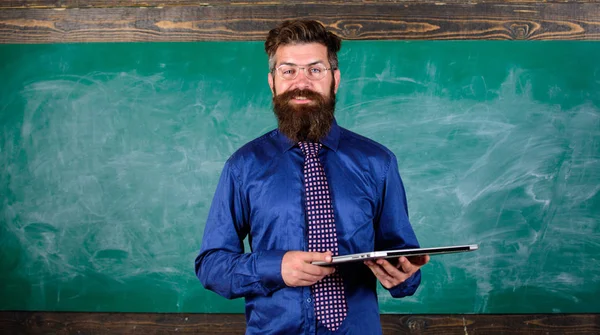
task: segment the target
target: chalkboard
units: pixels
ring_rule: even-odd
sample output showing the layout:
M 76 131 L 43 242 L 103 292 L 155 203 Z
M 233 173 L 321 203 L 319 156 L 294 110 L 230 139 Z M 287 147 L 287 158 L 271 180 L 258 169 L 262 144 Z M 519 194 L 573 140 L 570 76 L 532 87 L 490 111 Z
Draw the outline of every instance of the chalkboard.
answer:
M 241 145 L 275 127 L 267 78 L 267 61 L 260 42 L 205 42 L 197 43 L 134 43 L 112 44 L 1 45 L 0 128 L 0 310 L 167 312 L 243 312 L 243 300 L 229 301 L 203 289 L 192 271 L 207 214 L 223 163 Z M 600 241 L 600 44 L 588 42 L 347 41 L 340 54 L 342 77 L 336 114 L 339 124 L 382 143 L 395 152 L 408 195 L 410 218 L 422 246 L 480 243 L 478 252 L 435 257 L 423 271 L 423 285 L 414 297 L 392 300 L 384 290 L 379 291 L 382 313 L 600 313 Z

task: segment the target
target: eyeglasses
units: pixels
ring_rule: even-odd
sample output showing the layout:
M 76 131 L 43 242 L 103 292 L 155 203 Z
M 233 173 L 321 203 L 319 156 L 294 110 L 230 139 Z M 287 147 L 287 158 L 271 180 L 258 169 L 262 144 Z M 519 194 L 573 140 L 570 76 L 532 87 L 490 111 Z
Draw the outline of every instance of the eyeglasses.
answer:
M 285 80 L 291 80 L 295 79 L 299 75 L 300 69 L 304 70 L 304 73 L 307 78 L 314 81 L 322 79 L 325 75 L 327 71 L 332 70 L 332 68 L 326 68 L 323 64 L 318 64 L 307 66 L 302 67 L 295 65 L 289 65 L 285 64 L 281 65 L 274 70 L 279 76 L 281 78 Z

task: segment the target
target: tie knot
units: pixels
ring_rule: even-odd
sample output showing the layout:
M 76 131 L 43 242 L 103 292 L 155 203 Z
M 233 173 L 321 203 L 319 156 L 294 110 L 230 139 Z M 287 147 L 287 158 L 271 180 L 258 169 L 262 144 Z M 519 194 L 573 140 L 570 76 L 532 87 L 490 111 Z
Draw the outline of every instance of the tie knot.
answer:
M 318 157 L 318 153 L 322 145 L 321 143 L 307 142 L 298 142 L 299 146 L 306 157 Z

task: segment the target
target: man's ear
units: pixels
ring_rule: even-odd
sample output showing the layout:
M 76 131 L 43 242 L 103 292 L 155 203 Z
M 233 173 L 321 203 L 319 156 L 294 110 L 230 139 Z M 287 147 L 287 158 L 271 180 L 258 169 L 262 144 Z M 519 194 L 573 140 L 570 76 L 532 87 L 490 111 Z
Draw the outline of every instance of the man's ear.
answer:
M 338 94 L 337 93 L 339 87 L 341 76 L 340 70 L 339 69 L 335 69 L 337 70 L 334 70 L 334 78 L 335 82 L 334 93 Z
M 268 77 L 268 82 L 273 96 L 274 94 L 275 96 L 274 87 L 274 80 L 273 76 L 271 72 L 269 72 Z

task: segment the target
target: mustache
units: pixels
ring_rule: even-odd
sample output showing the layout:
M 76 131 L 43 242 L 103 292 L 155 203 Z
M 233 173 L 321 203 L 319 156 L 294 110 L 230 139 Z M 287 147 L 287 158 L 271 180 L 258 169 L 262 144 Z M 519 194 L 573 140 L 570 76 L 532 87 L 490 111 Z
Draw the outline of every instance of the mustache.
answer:
M 308 89 L 294 89 L 285 92 L 277 96 L 277 100 L 281 102 L 288 102 L 292 99 L 296 97 L 303 97 L 310 100 L 318 103 L 320 102 L 324 102 L 324 98 L 321 94 Z

